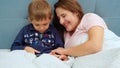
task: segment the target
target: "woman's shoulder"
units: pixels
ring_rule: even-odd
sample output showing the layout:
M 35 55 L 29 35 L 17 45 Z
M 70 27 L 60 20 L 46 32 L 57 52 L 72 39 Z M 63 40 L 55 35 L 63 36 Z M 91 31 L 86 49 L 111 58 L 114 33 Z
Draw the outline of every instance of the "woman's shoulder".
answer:
M 85 15 L 84 13 L 83 20 L 85 21 L 94 22 L 98 21 L 102 21 L 103 22 L 104 21 L 102 17 L 97 14 L 93 13 L 86 13 Z
M 84 14 L 82 21 L 83 28 L 84 26 L 88 31 L 88 29 L 94 26 L 102 26 L 103 28 L 107 28 L 107 26 L 105 22 L 102 17 L 101 17 L 98 15 L 94 13 L 88 13 Z
M 87 13 L 83 15 L 85 16 L 84 17 L 88 18 L 99 17 L 100 17 L 100 16 L 94 13 Z

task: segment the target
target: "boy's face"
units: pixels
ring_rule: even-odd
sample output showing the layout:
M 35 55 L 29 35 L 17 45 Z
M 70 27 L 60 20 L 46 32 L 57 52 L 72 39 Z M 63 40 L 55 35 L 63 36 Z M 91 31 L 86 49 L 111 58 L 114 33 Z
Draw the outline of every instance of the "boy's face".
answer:
M 42 20 L 41 20 L 38 21 L 34 20 L 30 22 L 34 25 L 33 26 L 35 29 L 36 30 L 41 33 L 44 33 L 49 27 L 49 25 L 51 21 L 51 19 L 44 19 Z

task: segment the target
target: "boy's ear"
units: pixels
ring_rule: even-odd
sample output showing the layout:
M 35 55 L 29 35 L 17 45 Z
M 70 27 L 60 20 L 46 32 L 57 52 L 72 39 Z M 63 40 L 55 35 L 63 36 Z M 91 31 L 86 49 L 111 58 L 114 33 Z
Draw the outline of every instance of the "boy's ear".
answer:
M 28 17 L 28 21 L 31 22 L 30 17 Z

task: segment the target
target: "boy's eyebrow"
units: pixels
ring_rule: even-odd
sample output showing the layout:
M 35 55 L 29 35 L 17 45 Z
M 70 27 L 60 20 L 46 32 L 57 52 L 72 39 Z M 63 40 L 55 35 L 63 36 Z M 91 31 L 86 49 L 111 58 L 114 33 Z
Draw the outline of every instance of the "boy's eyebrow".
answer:
M 39 24 L 33 24 L 36 25 L 41 25 Z

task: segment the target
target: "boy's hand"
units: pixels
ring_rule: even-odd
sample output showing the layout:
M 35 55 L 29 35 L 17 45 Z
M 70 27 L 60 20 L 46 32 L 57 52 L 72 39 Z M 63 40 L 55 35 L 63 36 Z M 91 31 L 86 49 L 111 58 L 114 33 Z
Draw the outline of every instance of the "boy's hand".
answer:
M 36 54 L 34 53 L 41 53 L 39 51 L 31 47 L 27 46 L 23 49 L 26 51 L 30 53 Z

